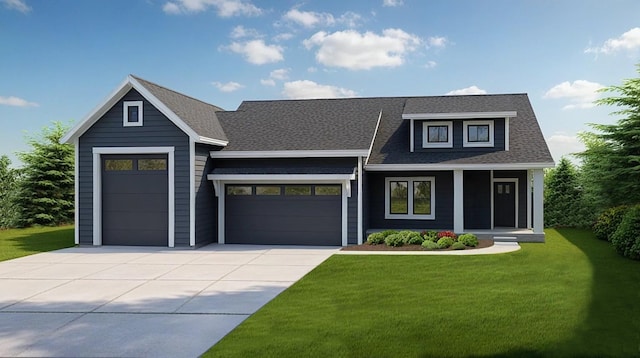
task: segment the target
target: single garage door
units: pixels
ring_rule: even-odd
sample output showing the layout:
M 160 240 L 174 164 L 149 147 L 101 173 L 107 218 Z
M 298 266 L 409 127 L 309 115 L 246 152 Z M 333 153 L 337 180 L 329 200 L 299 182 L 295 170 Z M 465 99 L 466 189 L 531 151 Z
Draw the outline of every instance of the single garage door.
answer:
M 102 155 L 102 245 L 168 246 L 168 166 L 167 155 L 158 154 L 156 155 Z
M 341 191 L 341 185 L 318 185 L 226 185 L 225 214 L 225 242 L 239 244 L 275 244 L 298 245 L 333 245 L 340 246 L 342 242 L 341 235 L 342 218 L 341 209 L 342 196 Z

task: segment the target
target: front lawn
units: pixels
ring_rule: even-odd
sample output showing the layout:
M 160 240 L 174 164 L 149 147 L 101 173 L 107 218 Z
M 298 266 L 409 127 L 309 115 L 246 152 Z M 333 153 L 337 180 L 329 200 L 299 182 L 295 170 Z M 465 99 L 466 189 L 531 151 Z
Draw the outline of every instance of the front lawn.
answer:
M 481 256 L 357 256 L 335 255 L 251 317 L 205 354 L 212 357 L 388 357 L 587 356 L 606 356 L 621 357 L 640 356 L 640 262 L 625 259 L 616 254 L 608 243 L 594 239 L 589 230 L 547 230 L 547 244 L 523 244 L 523 250 L 508 254 Z
M 35 227 L 23 229 L 18 229 L 0 230 L 0 261 L 3 261 L 32 254 L 74 246 L 74 227 L 70 224 L 69 226 L 51 227 Z

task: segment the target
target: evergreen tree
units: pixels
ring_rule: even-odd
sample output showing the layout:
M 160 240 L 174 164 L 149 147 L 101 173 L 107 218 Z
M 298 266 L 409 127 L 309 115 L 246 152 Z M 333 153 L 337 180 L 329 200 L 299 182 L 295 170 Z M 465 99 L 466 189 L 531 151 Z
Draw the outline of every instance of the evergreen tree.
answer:
M 28 138 L 28 143 L 31 147 L 31 151 L 17 154 L 24 164 L 17 203 L 20 208 L 19 226 L 44 225 L 49 226 L 72 222 L 74 217 L 74 148 L 68 144 L 61 144 L 59 141 L 67 130 L 60 122 L 54 122 L 53 126 L 44 128 L 40 138 Z
M 0 229 L 15 227 L 18 216 L 18 210 L 16 206 L 16 191 L 19 177 L 17 170 L 10 167 L 11 161 L 5 154 L 0 157 Z
M 590 225 L 591 221 L 591 217 L 583 204 L 583 191 L 580 184 L 577 170 L 569 160 L 563 157 L 555 168 L 548 171 L 545 177 L 544 206 L 544 212 L 545 226 L 552 227 L 562 226 L 567 227 L 582 227 Z

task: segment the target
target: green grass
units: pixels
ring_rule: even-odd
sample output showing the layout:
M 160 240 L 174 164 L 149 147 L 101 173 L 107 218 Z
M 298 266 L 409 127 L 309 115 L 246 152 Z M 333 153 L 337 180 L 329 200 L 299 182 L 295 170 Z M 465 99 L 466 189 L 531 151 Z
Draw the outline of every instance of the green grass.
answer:
M 492 357 L 496 356 L 561 357 L 623 357 L 640 356 L 640 263 L 622 258 L 605 242 L 596 240 L 588 230 L 547 230 L 547 244 L 523 244 L 522 250 L 508 254 L 484 256 L 357 256 L 335 255 L 253 315 L 205 354 L 214 357 Z
M 60 249 L 74 246 L 74 226 L 61 226 L 59 227 L 35 227 L 23 229 L 18 229 L 0 230 L 0 261 L 3 261 L 42 252 Z

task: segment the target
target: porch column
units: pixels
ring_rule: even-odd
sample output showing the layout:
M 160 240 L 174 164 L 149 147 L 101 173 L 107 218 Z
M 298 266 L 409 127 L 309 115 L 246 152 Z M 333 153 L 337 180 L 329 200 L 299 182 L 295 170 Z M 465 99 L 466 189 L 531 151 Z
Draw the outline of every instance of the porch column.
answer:
M 454 170 L 454 175 L 453 182 L 454 186 L 453 205 L 453 229 L 455 233 L 462 233 L 464 230 L 464 209 L 463 192 L 464 194 L 463 185 L 463 170 Z
M 544 177 L 544 173 L 542 169 L 534 169 L 533 172 L 533 211 L 534 209 L 533 232 L 536 234 L 544 234 L 544 216 L 543 197 Z

